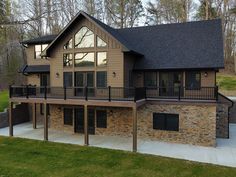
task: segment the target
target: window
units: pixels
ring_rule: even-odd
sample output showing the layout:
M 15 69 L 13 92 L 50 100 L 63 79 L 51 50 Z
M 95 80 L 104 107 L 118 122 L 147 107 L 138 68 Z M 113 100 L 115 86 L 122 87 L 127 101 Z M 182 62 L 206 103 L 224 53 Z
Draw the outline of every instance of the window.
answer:
M 157 85 L 157 73 L 155 72 L 145 72 L 144 81 L 145 87 L 156 87 Z
M 64 78 L 63 76 L 63 81 L 64 87 L 72 87 L 72 72 L 64 72 L 63 74 Z
M 40 45 L 35 45 L 34 58 L 36 59 L 40 59 L 44 57 L 41 57 L 41 54 L 44 49 L 49 45 L 47 44 L 38 44 Z
M 76 53 L 75 56 L 75 66 L 83 67 L 87 67 L 94 66 L 94 61 L 95 61 L 94 57 L 94 53 L 92 52 L 88 53 Z
M 179 129 L 179 115 L 177 114 L 158 113 L 153 113 L 153 129 L 163 130 L 174 131 L 178 131 Z
M 97 36 L 97 47 L 106 47 L 107 45 L 107 43 L 103 40 Z
M 106 66 L 107 64 L 107 52 L 97 52 L 97 66 Z
M 85 48 L 94 47 L 94 33 L 86 27 L 82 27 L 75 35 L 75 48 Z
M 69 67 L 73 65 L 73 60 L 71 52 L 69 55 L 69 53 L 67 54 L 63 54 L 63 66 L 65 67 Z
M 99 71 L 98 73 L 97 71 L 97 87 L 103 88 L 107 87 L 107 72 L 103 71 Z
M 73 109 L 71 108 L 64 108 L 64 125 L 73 125 Z
M 107 128 L 107 114 L 106 110 L 97 110 L 96 112 L 96 116 L 97 128 Z
M 190 72 L 186 72 L 186 81 L 185 79 L 186 89 L 189 90 L 199 90 L 201 86 L 201 79 L 200 72 L 198 71 L 188 71 Z
M 63 49 L 71 49 L 72 47 L 72 39 L 70 39 L 63 47 Z

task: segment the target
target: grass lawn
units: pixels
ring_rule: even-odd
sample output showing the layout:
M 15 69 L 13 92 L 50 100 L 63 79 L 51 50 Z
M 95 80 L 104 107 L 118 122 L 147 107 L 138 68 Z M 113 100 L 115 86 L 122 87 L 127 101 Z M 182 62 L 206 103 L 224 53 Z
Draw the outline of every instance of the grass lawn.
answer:
M 218 74 L 217 75 L 217 84 L 219 87 L 220 92 L 228 96 L 236 96 L 236 75 L 232 75 L 220 73 Z
M 8 106 L 8 100 L 9 98 L 8 91 L 0 91 L 0 112 L 3 112 L 5 107 L 6 109 Z
M 151 176 L 172 177 L 178 177 L 176 176 L 184 177 L 197 176 L 201 177 L 205 176 L 210 177 L 220 176 L 221 177 L 233 177 L 236 173 L 236 168 L 230 168 L 187 161 L 161 157 L 128 152 L 91 147 L 85 147 L 81 146 L 55 143 L 16 138 L 0 137 L 0 176 L 25 176 L 23 177 L 32 176 L 36 177 L 41 175 L 42 177 L 49 176 L 55 177 L 68 176 L 93 177 L 97 176 L 112 177 L 130 177 L 134 176 L 138 177 L 142 176 L 153 177 Z

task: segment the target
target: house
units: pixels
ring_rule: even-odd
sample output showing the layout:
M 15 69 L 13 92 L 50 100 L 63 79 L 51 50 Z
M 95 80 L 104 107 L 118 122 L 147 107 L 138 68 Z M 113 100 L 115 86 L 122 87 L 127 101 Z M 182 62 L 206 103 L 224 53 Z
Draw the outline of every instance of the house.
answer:
M 228 113 L 230 105 L 225 97 L 219 94 L 216 82 L 216 73 L 224 66 L 223 43 L 221 20 L 211 20 L 185 23 L 118 29 L 112 28 L 84 12 L 79 12 L 59 34 L 55 36 L 51 35 L 29 40 L 22 42 L 27 52 L 27 64 L 19 71 L 27 77 L 27 85 L 10 87 L 10 112 L 9 116 L 10 128 L 10 135 L 13 135 L 13 123 L 12 107 L 14 102 L 27 103 L 34 129 L 39 122 L 44 123 L 44 139 L 48 141 L 48 128 L 84 134 L 84 144 L 89 145 L 89 135 L 101 135 L 133 137 L 133 151 L 137 151 L 137 138 L 145 139 L 206 146 L 216 146 L 216 137 L 228 138 Z

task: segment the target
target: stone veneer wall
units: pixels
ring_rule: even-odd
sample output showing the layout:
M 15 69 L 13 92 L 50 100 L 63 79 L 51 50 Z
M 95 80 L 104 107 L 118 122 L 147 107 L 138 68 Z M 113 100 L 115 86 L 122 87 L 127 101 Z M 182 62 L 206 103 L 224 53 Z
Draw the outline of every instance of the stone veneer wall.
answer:
M 207 146 L 216 146 L 216 104 L 212 104 L 176 103 L 167 103 L 153 102 L 149 102 L 144 105 L 138 109 L 137 115 L 138 123 L 138 138 L 143 139 L 156 140 L 179 143 L 198 145 Z M 132 108 L 109 108 L 107 111 L 108 115 L 107 120 L 107 128 L 99 128 L 95 128 L 95 133 L 97 135 L 120 136 L 125 137 L 132 137 Z M 179 114 L 179 132 L 171 131 L 153 130 L 153 112 L 166 113 L 174 113 Z M 50 115 L 51 128 L 65 131 L 74 132 L 73 126 L 65 126 L 63 122 L 63 111 L 60 107 L 55 105 L 51 105 L 50 108 L 51 117 Z M 96 127 L 96 117 L 95 119 L 95 127 Z
M 107 128 L 95 128 L 95 134 L 100 135 L 118 136 L 127 137 L 131 137 L 132 135 L 132 109 L 130 108 L 112 108 L 107 111 Z
M 207 146 L 216 146 L 216 105 L 212 104 L 204 104 L 200 105 L 188 103 L 179 103 L 174 104 L 166 103 L 155 103 L 149 102 L 141 107 L 138 111 L 138 137 L 143 138 L 155 140 L 159 140 L 171 142 L 189 144 Z M 172 113 L 179 114 L 179 131 L 167 131 L 157 130 L 153 129 L 153 112 L 162 113 Z
M 49 121 L 50 127 L 51 129 L 60 130 L 67 132 L 72 132 L 70 133 L 74 132 L 74 128 L 73 127 L 75 126 L 71 125 L 73 126 L 68 125 L 64 125 L 63 112 L 63 108 L 61 106 L 55 105 L 50 105 L 50 116 Z
M 219 138 L 228 138 L 229 134 L 228 125 L 228 105 L 226 104 L 217 104 L 217 110 L 216 123 L 217 121 L 216 126 L 216 137 Z

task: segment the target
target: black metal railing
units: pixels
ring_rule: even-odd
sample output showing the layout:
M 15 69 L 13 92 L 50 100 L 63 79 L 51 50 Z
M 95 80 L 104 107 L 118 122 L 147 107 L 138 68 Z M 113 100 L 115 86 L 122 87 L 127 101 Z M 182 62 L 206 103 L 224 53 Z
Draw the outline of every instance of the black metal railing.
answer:
M 112 100 L 121 101 L 136 101 L 144 99 L 170 99 L 183 100 L 187 99 L 192 100 L 218 100 L 218 87 L 204 87 L 198 88 L 192 89 L 194 88 L 178 87 L 158 87 L 150 88 L 140 87 L 136 88 L 132 87 L 131 88 L 113 87 L 95 88 L 97 87 L 46 87 L 48 86 L 39 87 L 27 85 L 22 86 L 9 86 L 10 97 L 40 98 L 49 99 L 49 98 L 60 99 L 73 99 L 96 100 L 103 100 L 114 101 Z

